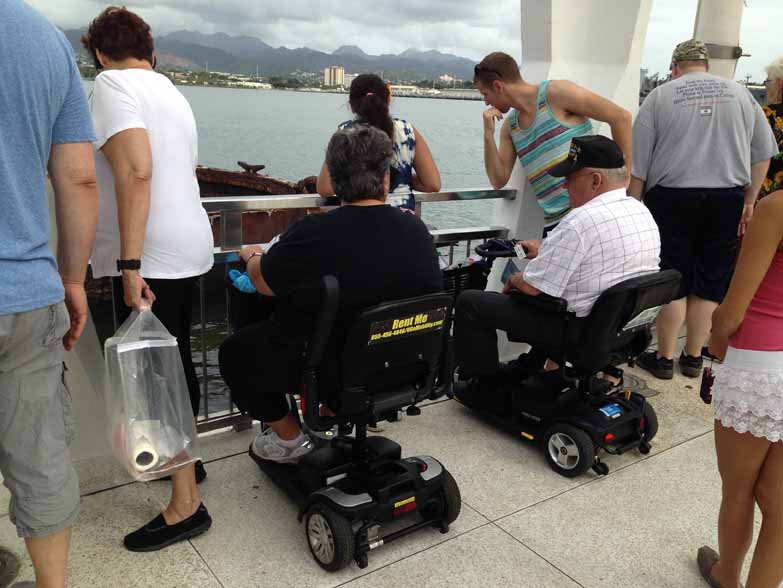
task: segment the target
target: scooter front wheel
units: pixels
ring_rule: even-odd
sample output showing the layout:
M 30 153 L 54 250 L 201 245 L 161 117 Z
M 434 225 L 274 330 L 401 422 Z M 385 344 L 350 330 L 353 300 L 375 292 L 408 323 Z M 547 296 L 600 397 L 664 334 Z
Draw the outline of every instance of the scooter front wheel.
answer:
M 547 430 L 543 439 L 543 448 L 548 463 L 553 470 L 566 477 L 578 477 L 591 468 L 595 460 L 595 447 L 589 435 L 584 431 L 568 424 L 556 423 Z

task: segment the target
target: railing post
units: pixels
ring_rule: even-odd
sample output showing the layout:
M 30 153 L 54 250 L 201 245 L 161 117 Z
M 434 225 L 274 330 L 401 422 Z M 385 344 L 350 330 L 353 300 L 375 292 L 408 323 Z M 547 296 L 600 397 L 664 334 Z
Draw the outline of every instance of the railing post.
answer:
M 243 244 L 242 223 L 242 212 L 231 211 L 222 213 L 220 218 L 221 226 L 221 246 L 224 251 L 232 249 L 240 250 Z
M 206 337 L 206 303 L 205 280 L 203 274 L 199 279 L 200 318 L 201 335 L 202 373 L 202 390 L 204 414 L 206 420 L 209 418 L 208 392 L 208 377 L 207 360 Z

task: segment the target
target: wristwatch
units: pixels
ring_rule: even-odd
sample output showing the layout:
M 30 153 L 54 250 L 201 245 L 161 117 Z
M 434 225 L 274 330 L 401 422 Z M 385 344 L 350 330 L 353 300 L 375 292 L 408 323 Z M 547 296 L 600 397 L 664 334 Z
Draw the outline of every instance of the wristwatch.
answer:
M 139 270 L 141 266 L 141 261 L 138 259 L 117 259 L 116 262 L 117 271 L 128 270 Z

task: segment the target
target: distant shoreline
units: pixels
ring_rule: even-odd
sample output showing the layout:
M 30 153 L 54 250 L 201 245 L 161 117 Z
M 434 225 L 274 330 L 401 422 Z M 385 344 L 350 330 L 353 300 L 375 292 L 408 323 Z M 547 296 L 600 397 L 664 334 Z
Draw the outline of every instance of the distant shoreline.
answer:
M 178 86 L 187 87 L 202 88 L 207 87 L 234 90 L 268 91 L 272 90 L 309 93 L 318 94 L 348 94 L 348 90 L 325 90 L 314 88 L 279 87 L 275 88 L 260 88 L 236 86 L 224 84 L 202 83 L 197 84 L 189 83 L 184 83 L 173 78 L 172 83 Z M 477 92 L 473 93 L 465 91 L 440 90 L 439 93 L 399 91 L 393 91 L 392 96 L 397 97 L 432 99 L 461 100 L 476 101 L 483 101 L 483 97 Z M 82 80 L 94 82 L 95 77 L 82 76 Z
M 437 94 L 433 93 L 398 91 L 392 90 L 392 97 L 428 98 L 433 99 L 467 100 L 478 101 L 483 101 L 481 94 L 477 92 L 473 93 L 456 91 L 442 90 Z M 312 88 L 275 88 L 289 91 L 304 92 L 322 94 L 348 94 L 347 90 L 340 91 L 330 90 L 326 91 Z

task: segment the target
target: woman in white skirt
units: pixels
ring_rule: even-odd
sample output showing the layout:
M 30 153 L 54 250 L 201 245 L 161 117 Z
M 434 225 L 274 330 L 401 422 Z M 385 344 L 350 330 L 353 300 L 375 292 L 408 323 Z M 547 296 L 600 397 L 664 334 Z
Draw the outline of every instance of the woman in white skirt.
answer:
M 716 450 L 723 491 L 718 527 L 719 553 L 706 546 L 698 551 L 698 565 L 703 578 L 712 587 L 739 588 L 742 566 L 753 539 L 754 510 L 756 503 L 764 516 L 745 588 L 778 588 L 783 580 L 783 191 L 778 191 L 765 198 L 757 207 L 746 234 L 736 270 L 725 300 L 714 312 L 710 352 L 725 362 L 716 369 L 713 391 Z

